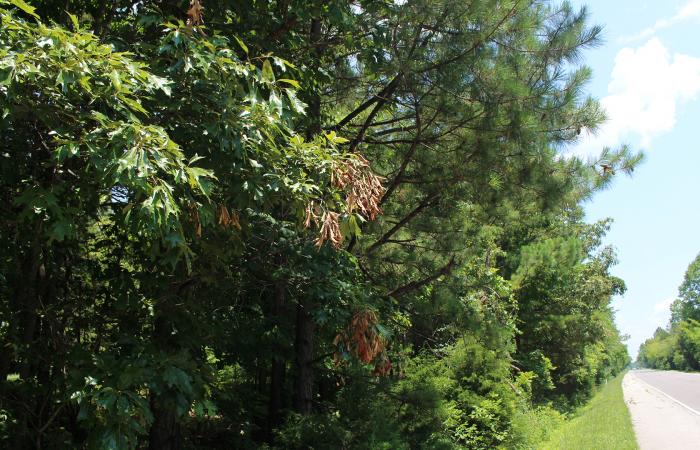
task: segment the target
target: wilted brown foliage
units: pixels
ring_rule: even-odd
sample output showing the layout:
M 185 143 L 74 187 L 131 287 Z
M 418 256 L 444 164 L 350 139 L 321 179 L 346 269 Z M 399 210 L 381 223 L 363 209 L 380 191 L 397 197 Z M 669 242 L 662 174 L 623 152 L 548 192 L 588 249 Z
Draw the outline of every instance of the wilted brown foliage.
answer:
M 382 211 L 379 205 L 385 189 L 382 184 L 382 179 L 373 172 L 368 161 L 360 155 L 353 155 L 334 166 L 331 176 L 331 185 L 345 193 L 345 209 L 342 214 L 349 216 L 356 213 L 368 220 L 374 220 Z M 315 242 L 318 247 L 329 241 L 335 248 L 339 248 L 344 239 L 340 227 L 341 213 L 321 210 L 320 206 L 311 201 L 306 207 L 304 225 L 307 229 L 313 223 L 320 224 L 319 234 Z
M 200 0 L 191 0 L 189 9 L 187 10 L 187 14 L 188 18 L 187 23 L 188 26 L 199 26 L 204 23 L 203 14 L 204 8 Z
M 240 230 L 241 228 L 239 217 L 238 213 L 234 211 L 229 212 L 228 208 L 224 204 L 220 204 L 218 208 L 217 214 L 218 224 L 225 228 L 229 228 L 234 227 Z
M 329 241 L 335 248 L 339 248 L 343 240 L 343 236 L 340 230 L 339 221 L 339 214 L 331 211 L 326 211 L 321 218 L 321 226 L 318 237 L 314 243 L 319 247 L 326 241 Z
M 346 213 L 351 214 L 357 211 L 364 217 L 369 220 L 374 220 L 382 211 L 379 204 L 384 193 L 384 189 L 381 178 L 373 172 L 368 161 L 360 155 L 355 155 L 354 157 L 346 160 L 336 166 L 332 176 L 332 182 L 334 186 L 347 192 L 346 201 Z
M 334 344 L 363 363 L 368 364 L 375 360 L 375 367 L 373 373 L 376 375 L 386 375 L 392 368 L 392 364 L 386 353 L 386 348 L 384 340 L 377 331 L 376 326 L 378 322 L 377 314 L 371 310 L 360 310 L 355 313 L 350 323 L 346 329 L 337 334 L 334 340 Z M 341 359 L 340 354 L 336 353 L 335 358 L 336 363 L 340 363 Z

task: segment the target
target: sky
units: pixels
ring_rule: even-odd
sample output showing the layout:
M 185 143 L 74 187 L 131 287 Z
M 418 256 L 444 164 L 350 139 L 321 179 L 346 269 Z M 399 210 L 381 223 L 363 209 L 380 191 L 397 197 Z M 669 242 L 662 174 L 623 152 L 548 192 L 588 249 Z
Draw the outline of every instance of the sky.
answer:
M 611 217 L 614 221 L 605 242 L 616 247 L 619 263 L 611 272 L 626 281 L 627 292 L 614 300 L 618 329 L 631 337 L 627 342 L 631 356 L 635 357 L 641 343 L 652 335 L 656 328 L 666 326 L 670 316 L 669 305 L 676 297 L 687 266 L 700 251 L 700 210 L 697 200 L 700 186 L 700 0 L 574 0 L 573 5 L 588 7 L 590 23 L 604 26 L 604 44 L 584 53 L 585 64 L 592 68 L 594 76 L 587 90 L 601 102 L 607 112 L 608 120 L 595 135 L 586 135 L 571 151 L 580 154 L 594 154 L 605 146 L 616 147 L 626 144 L 645 153 L 646 159 L 630 177 L 621 174 L 610 188 L 595 195 L 585 206 L 588 221 Z

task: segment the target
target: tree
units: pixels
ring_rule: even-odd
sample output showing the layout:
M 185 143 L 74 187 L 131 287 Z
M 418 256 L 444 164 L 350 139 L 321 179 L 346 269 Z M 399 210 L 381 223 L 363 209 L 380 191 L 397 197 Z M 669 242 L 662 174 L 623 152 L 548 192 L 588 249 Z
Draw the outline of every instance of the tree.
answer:
M 610 267 L 616 262 L 612 249 L 601 247 L 601 239 L 610 225 L 606 222 L 589 225 L 581 223 L 582 211 L 574 211 L 569 215 L 556 221 L 542 239 L 522 248 L 518 269 L 513 276 L 518 300 L 518 326 L 522 334 L 518 340 L 518 351 L 515 357 L 526 369 L 539 374 L 534 394 L 541 399 L 547 398 L 552 392 L 580 401 L 588 397 L 596 384 L 623 369 L 629 362 L 614 324 L 610 301 L 613 296 L 623 294 L 625 287 L 621 280 L 609 274 Z
M 640 348 L 639 361 L 647 367 L 663 369 L 688 370 L 700 370 L 700 324 L 698 320 L 700 316 L 700 283 L 700 255 L 689 264 L 683 281 L 679 288 L 679 297 L 670 305 L 671 317 L 667 329 L 658 328 L 653 337 L 644 342 Z
M 336 149 L 344 141 L 333 132 L 302 139 L 288 125 L 304 108 L 294 93 L 294 79 L 275 80 L 273 64 L 284 69 L 288 63 L 276 57 L 240 58 L 222 35 L 208 37 L 184 25 L 171 25 L 138 55 L 151 61 L 151 67 L 98 41 L 96 35 L 80 30 L 77 17 L 71 16 L 75 32 L 21 20 L 3 8 L 2 69 L 3 146 L 11 156 L 3 160 L 3 194 L 14 218 L 3 222 L 5 255 L 14 255 L 18 264 L 6 266 L 8 288 L 4 322 L 12 325 L 3 335 L 7 348 L 1 377 L 17 370 L 16 402 L 32 412 L 44 402 L 57 405 L 31 421 L 23 411 L 18 414 L 17 442 L 48 427 L 70 394 L 80 405 L 79 417 L 87 417 L 92 435 L 103 445 L 131 446 L 151 422 L 151 447 L 177 446 L 178 418 L 186 414 L 192 402 L 206 400 L 206 365 L 201 351 L 206 331 L 195 318 L 199 304 L 192 288 L 211 283 L 200 270 L 212 264 L 201 259 L 211 247 L 240 240 L 260 221 L 291 218 L 291 228 L 319 225 L 317 244 L 340 239 L 339 218 L 373 217 L 371 202 L 379 185 L 363 157 Z M 76 278 L 88 277 L 87 287 L 97 294 L 94 312 L 86 296 L 76 303 L 69 293 L 80 285 Z M 140 316 L 149 313 L 134 331 L 137 342 L 113 329 L 130 315 Z M 57 387 L 36 397 L 26 393 L 36 378 L 48 377 Z M 87 320 L 86 339 L 71 340 L 66 323 Z M 106 267 L 73 274 L 72 265 L 92 262 Z M 113 256 L 102 253 L 118 237 L 125 248 Z M 219 255 L 224 266 L 240 258 L 241 249 Z M 59 357 L 38 365 L 35 354 L 47 351 Z M 54 373 L 67 363 L 71 380 Z M 15 2 L 25 12 L 37 18 L 32 7 Z M 83 350 L 92 345 L 96 357 L 88 358 Z M 96 320 L 94 313 L 106 314 L 105 320 Z M 150 408 L 142 395 L 150 391 Z M 148 17 L 140 17 L 149 33 Z M 88 311 L 75 308 L 84 301 Z M 136 375 L 127 367 L 141 367 Z
M 623 285 L 607 273 L 614 255 L 598 248 L 604 225 L 584 225 L 577 205 L 621 172 L 630 172 L 641 158 L 624 148 L 587 161 L 561 155 L 584 128 L 594 129 L 604 118 L 599 106 L 582 91 L 590 72 L 579 64 L 580 51 L 598 43 L 600 28 L 586 25 L 586 11 L 539 2 L 481 0 L 469 3 L 437 2 L 330 1 L 231 2 L 216 0 L 84 2 L 0 0 L 0 97 L 2 149 L 0 191 L 7 212 L 0 221 L 0 319 L 2 411 L 9 419 L 0 426 L 3 443 L 19 448 L 63 441 L 68 448 L 298 447 L 443 448 L 513 446 L 527 439 L 515 420 L 554 398 L 551 389 L 581 399 L 593 384 L 618 371 L 626 359 L 608 302 Z M 551 329 L 551 337 L 538 328 L 539 320 Z
M 679 287 L 679 295 L 682 305 L 682 311 L 681 315 L 683 319 L 687 319 L 700 320 L 700 255 L 698 255 L 688 267 L 682 283 Z

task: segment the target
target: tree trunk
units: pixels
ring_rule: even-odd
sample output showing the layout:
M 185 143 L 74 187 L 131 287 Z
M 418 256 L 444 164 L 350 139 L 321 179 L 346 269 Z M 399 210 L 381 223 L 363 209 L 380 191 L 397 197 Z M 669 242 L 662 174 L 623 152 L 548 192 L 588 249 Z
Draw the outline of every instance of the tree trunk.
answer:
M 295 385 L 295 408 L 298 413 L 305 415 L 311 414 L 313 405 L 313 389 L 314 385 L 313 368 L 313 351 L 314 323 L 309 313 L 311 301 L 307 300 L 302 300 L 297 304 L 296 339 L 295 343 L 297 374 Z
M 154 419 L 149 436 L 149 450 L 182 450 L 183 446 L 180 424 L 175 412 L 172 408 L 162 407 L 156 398 L 151 398 L 151 408 L 153 413 Z
M 150 402 L 154 420 L 149 433 L 149 450 L 181 450 L 183 447 L 183 440 L 180 427 L 179 419 L 173 406 L 169 405 L 166 398 L 167 394 L 163 393 L 159 397 L 152 394 Z M 163 303 L 158 310 L 154 326 L 154 340 L 159 349 L 166 351 L 172 351 L 177 348 L 177 344 L 173 342 L 169 333 L 168 314 L 168 303 Z
M 268 442 L 272 442 L 272 432 L 281 422 L 280 412 L 282 407 L 282 395 L 285 373 L 285 361 L 278 353 L 272 356 L 271 369 L 270 394 L 268 409 L 268 421 L 267 438 Z M 271 315 L 275 324 L 279 325 L 279 321 L 286 298 L 286 288 L 283 281 L 278 281 L 275 283 L 274 296 L 271 311 Z
M 33 357 L 32 351 L 38 315 L 37 310 L 39 303 L 39 285 L 45 278 L 45 269 L 41 261 L 41 246 L 39 233 L 37 233 L 27 253 L 23 255 L 19 273 L 22 278 L 21 280 L 15 280 L 16 291 L 15 298 L 17 302 L 15 311 L 19 311 L 17 335 L 20 341 L 20 348 L 17 360 L 18 372 L 23 383 L 32 378 Z M 29 434 L 28 412 L 34 410 L 32 395 L 18 394 L 17 403 L 23 406 L 18 410 L 14 441 L 14 448 L 28 448 L 34 445 Z
M 309 298 L 303 298 L 297 303 L 296 320 L 296 337 L 295 341 L 296 363 L 296 376 L 294 394 L 294 405 L 297 412 L 304 415 L 311 414 L 313 407 L 313 389 L 314 385 L 313 368 L 313 341 L 315 328 L 313 320 L 310 314 L 312 302 Z M 321 124 L 320 97 L 318 92 L 312 92 L 309 101 L 309 117 L 310 121 L 307 131 L 307 136 L 310 140 L 321 131 Z M 314 53 L 316 57 L 316 64 L 320 66 L 320 58 L 322 51 L 321 44 L 321 18 L 312 18 L 309 37 L 310 44 L 314 49 Z

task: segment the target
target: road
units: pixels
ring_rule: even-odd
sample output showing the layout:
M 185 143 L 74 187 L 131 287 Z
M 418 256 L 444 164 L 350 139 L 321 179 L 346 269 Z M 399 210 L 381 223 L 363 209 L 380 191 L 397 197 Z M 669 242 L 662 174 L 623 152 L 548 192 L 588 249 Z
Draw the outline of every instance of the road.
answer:
M 673 371 L 634 370 L 628 373 L 623 380 L 623 389 L 626 403 L 630 412 L 640 450 L 700 450 L 700 374 L 691 374 Z
M 638 378 L 656 388 L 692 409 L 700 413 L 700 373 L 689 373 L 673 371 L 637 370 L 633 372 Z

